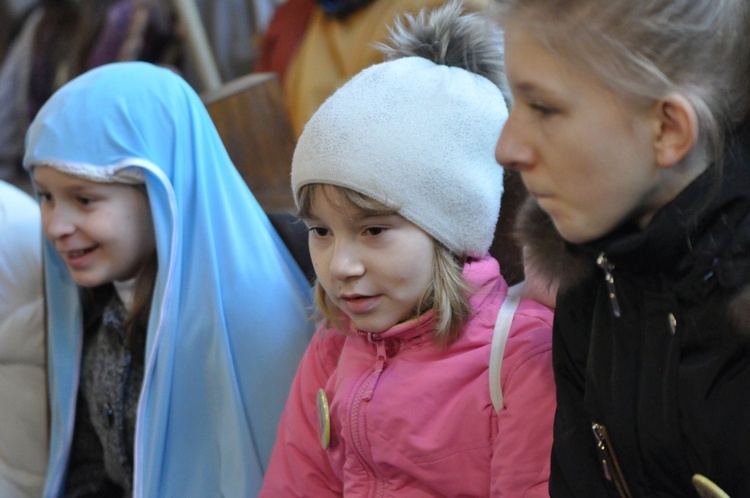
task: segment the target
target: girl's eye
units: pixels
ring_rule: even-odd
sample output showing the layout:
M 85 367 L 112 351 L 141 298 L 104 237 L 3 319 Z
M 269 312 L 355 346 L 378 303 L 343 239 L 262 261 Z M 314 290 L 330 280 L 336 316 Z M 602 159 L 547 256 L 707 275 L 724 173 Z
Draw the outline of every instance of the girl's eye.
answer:
M 92 200 L 91 198 L 83 196 L 77 196 L 76 198 L 79 203 L 83 205 L 87 205 L 91 204 Z
M 538 114 L 543 117 L 548 117 L 553 115 L 557 113 L 557 109 L 539 102 L 532 102 L 529 107 Z
M 364 234 L 368 235 L 375 236 L 382 234 L 386 229 L 383 227 L 369 227 L 364 230 Z
M 313 226 L 308 228 L 308 231 L 319 237 L 324 237 L 328 235 L 330 231 L 326 228 Z
M 49 202 L 52 200 L 52 196 L 50 193 L 41 191 L 38 191 L 38 197 L 43 201 Z

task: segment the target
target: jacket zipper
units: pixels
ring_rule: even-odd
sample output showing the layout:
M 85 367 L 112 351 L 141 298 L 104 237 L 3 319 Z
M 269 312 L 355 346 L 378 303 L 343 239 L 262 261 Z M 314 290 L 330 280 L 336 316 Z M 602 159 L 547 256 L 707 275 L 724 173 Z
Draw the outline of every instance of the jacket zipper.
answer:
M 614 279 L 612 272 L 616 267 L 608 260 L 603 252 L 597 257 L 597 265 L 605 272 L 605 281 L 607 285 L 609 298 L 613 315 L 618 318 L 621 316 L 620 306 L 616 295 Z
M 375 387 L 384 368 L 387 357 L 385 345 L 382 339 L 370 336 L 371 341 L 376 345 L 377 356 L 374 370 L 367 377 L 360 385 L 357 391 L 353 401 L 350 413 L 350 430 L 352 438 L 352 442 L 360 458 L 375 478 L 375 497 L 384 496 L 385 492 L 384 482 L 378 474 L 368 452 L 365 450 L 364 435 L 365 428 L 361 422 L 361 414 L 364 402 L 369 402 L 372 398 Z
M 620 497 L 625 498 L 632 498 L 633 496 L 630 491 L 616 456 L 607 430 L 605 426 L 594 422 L 592 428 L 596 441 L 596 445 L 600 458 L 605 476 L 607 480 L 614 483 Z

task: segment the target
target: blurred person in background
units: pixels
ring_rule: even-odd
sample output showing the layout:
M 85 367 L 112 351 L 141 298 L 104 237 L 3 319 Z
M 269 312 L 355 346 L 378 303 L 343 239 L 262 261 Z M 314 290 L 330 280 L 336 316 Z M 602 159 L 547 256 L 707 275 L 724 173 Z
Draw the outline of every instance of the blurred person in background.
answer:
M 39 207 L 31 197 L 8 183 L 0 181 L 0 305 L 0 404 L 0 496 L 7 498 L 37 497 L 41 495 L 47 460 L 47 410 L 46 400 L 43 295 L 41 252 L 41 224 Z

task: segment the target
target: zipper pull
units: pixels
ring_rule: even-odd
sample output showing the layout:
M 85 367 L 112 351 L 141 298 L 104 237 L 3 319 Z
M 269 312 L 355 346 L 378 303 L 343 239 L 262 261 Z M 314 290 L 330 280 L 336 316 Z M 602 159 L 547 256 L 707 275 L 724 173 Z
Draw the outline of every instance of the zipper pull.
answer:
M 607 260 L 603 252 L 597 257 L 597 265 L 605 272 L 605 280 L 607 284 L 609 297 L 612 309 L 613 315 L 618 318 L 621 316 L 620 307 L 617 298 L 615 290 L 614 278 L 612 272 L 614 270 L 615 266 Z
M 607 430 L 604 425 L 594 422 L 591 427 L 595 437 L 597 450 L 598 450 L 604 473 L 606 479 L 614 484 L 621 498 L 634 498 L 625 480 L 624 475 L 617 459 Z
M 387 353 L 385 341 L 382 339 L 373 340 L 376 346 L 376 358 L 375 371 L 379 373 L 385 368 L 385 364 L 387 359 Z
M 596 423 L 592 423 L 592 430 L 594 434 L 597 448 L 601 455 L 601 459 L 603 470 L 605 476 L 608 481 L 612 481 L 612 476 L 609 470 L 609 464 L 607 454 L 607 448 L 606 441 L 604 437 L 601 424 Z
M 387 354 L 385 340 L 378 335 L 374 334 L 370 334 L 370 340 L 376 347 L 376 358 L 373 372 L 370 375 L 368 379 L 368 386 L 363 393 L 361 399 L 365 401 L 369 401 L 371 400 L 377 383 L 385 367 L 387 359 Z

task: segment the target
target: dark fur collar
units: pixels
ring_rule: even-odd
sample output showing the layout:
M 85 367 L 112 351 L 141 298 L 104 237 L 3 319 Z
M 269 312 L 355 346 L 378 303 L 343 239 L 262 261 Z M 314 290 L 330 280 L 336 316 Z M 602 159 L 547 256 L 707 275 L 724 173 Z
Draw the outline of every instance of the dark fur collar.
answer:
M 526 197 L 518 211 L 514 233 L 517 243 L 523 248 L 527 265 L 533 266 L 544 279 L 550 284 L 557 283 L 561 291 L 572 286 L 589 276 L 596 269 L 588 258 L 581 254 L 573 253 L 567 244 L 557 231 L 550 217 L 539 207 L 537 202 L 531 197 Z
M 523 203 L 519 210 L 514 235 L 519 244 L 526 249 L 527 264 L 534 265 L 541 275 L 551 284 L 557 280 L 561 291 L 574 286 L 599 271 L 591 257 L 574 251 L 557 232 L 549 216 L 540 208 L 535 200 L 529 197 Z M 742 286 L 728 306 L 728 313 L 733 322 L 750 340 L 750 284 Z M 750 265 L 750 254 L 748 258 Z

